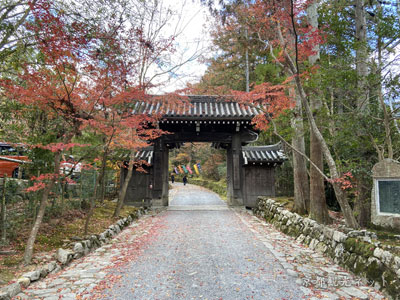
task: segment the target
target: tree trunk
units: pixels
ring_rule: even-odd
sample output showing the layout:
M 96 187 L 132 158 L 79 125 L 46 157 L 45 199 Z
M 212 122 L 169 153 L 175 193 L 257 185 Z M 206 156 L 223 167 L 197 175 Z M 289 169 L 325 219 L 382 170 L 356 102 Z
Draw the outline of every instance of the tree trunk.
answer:
M 245 69 L 246 85 L 246 92 L 249 92 L 249 60 L 248 43 L 248 31 L 246 27 L 245 32 L 246 44 L 245 57 L 245 61 L 246 61 L 245 65 L 246 71 Z
M 100 176 L 101 176 L 100 187 L 100 203 L 104 203 L 105 193 L 106 175 L 106 162 L 108 155 L 108 150 L 107 148 L 104 152 L 101 169 Z
M 324 178 L 312 164 L 310 164 L 310 217 L 320 223 L 325 224 L 329 223 L 330 220 L 326 203 L 324 182 Z M 321 145 L 315 135 L 314 131 L 311 128 L 310 133 L 310 160 L 321 170 L 323 170 L 323 157 Z M 307 18 L 313 32 L 318 29 L 318 5 L 317 1 L 313 1 L 307 8 Z M 322 102 L 318 92 L 310 97 L 310 105 L 317 122 L 320 127 L 320 111 L 322 106 Z M 320 48 L 318 43 L 313 48 L 314 53 L 309 58 L 310 65 L 315 65 L 318 61 L 320 57 Z
M 4 175 L 3 180 L 2 198 L 1 207 L 1 227 L 2 233 L 1 240 L 1 244 L 5 245 L 7 243 L 6 234 L 6 193 L 7 175 Z
M 105 170 L 103 171 L 102 180 L 100 184 L 100 203 L 104 203 L 106 190 L 106 183 L 107 177 L 106 179 L 106 174 Z
M 66 183 L 62 182 L 59 182 L 59 183 L 61 186 L 61 209 L 63 212 L 64 208 L 65 202 L 64 194 L 66 190 L 67 186 L 66 188 Z
M 356 213 L 359 224 L 363 227 L 367 227 L 370 222 L 371 218 L 371 205 L 370 201 L 371 193 L 371 188 L 372 182 L 363 176 L 361 179 L 357 181 L 357 191 L 358 193 L 354 208 L 355 213 Z
M 93 196 L 91 197 L 89 211 L 86 217 L 84 229 L 84 235 L 86 236 L 88 233 L 89 225 L 91 217 L 93 216 L 94 210 L 96 206 L 97 193 L 99 185 L 102 179 L 102 177 L 104 174 L 105 173 L 101 172 L 100 173 L 96 180 L 94 188 Z M 102 167 L 104 163 L 105 165 L 105 161 L 107 156 L 107 151 L 106 149 L 103 153 L 102 162 Z
M 286 49 L 282 49 L 290 71 L 294 77 L 297 91 L 300 98 L 310 124 L 311 128 L 314 132 L 315 136 L 319 142 L 321 146 L 323 154 L 326 159 L 329 169 L 336 197 L 341 207 L 345 220 L 347 226 L 354 228 L 359 228 L 359 226 L 344 192 L 341 188 L 339 181 L 340 177 L 336 163 L 324 138 L 317 125 L 308 101 L 307 95 L 304 90 L 302 85 L 297 67 L 297 61 L 293 61 L 292 57 L 289 54 Z M 280 26 L 280 22 L 277 22 L 277 32 L 281 45 L 285 45 L 285 43 Z M 297 42 L 297 36 L 296 38 L 296 44 Z
M 387 107 L 387 104 L 384 99 L 382 81 L 383 83 L 382 76 L 383 67 L 382 56 L 382 46 L 383 42 L 381 36 L 378 36 L 377 48 L 378 56 L 378 64 L 377 62 L 378 67 L 376 71 L 379 82 L 378 80 L 377 90 L 379 103 L 382 110 L 384 119 L 385 137 L 385 142 L 387 149 L 387 158 L 392 159 L 394 155 L 392 138 L 391 125 L 392 127 L 391 121 L 392 117 L 391 112 Z M 380 14 L 382 9 L 378 2 Z M 378 21 L 378 25 L 380 25 L 380 21 Z M 393 122 L 396 123 L 396 120 Z
M 359 225 L 353 213 L 353 211 L 347 199 L 346 195 L 338 181 L 340 179 L 340 175 L 337 169 L 336 163 L 333 157 L 325 140 L 317 126 L 313 115 L 310 107 L 307 100 L 307 97 L 303 89 L 299 76 L 295 76 L 296 84 L 298 90 L 308 118 L 312 129 L 314 133 L 316 138 L 319 142 L 324 156 L 325 156 L 330 172 L 332 180 L 332 184 L 335 192 L 336 197 L 341 207 L 345 220 L 347 226 L 358 229 Z M 294 67 L 292 64 L 292 68 Z
M 365 11 L 365 5 L 364 0 L 355 0 L 355 12 L 356 38 L 357 42 L 356 51 L 356 60 L 357 82 L 358 95 L 357 100 L 357 109 L 360 111 L 364 111 L 368 108 L 369 98 L 369 92 L 367 79 L 368 73 L 368 65 L 367 63 L 368 59 L 367 36 L 367 29 Z
M 326 203 L 325 190 L 324 183 L 324 179 L 320 173 L 318 172 L 316 168 L 310 165 L 310 217 L 318 222 L 318 223 L 327 224 L 331 222 L 328 211 Z M 320 144 L 314 132 L 311 129 L 310 144 L 310 158 L 313 163 L 317 165 L 320 170 L 323 170 L 323 158 L 322 149 Z
M 309 184 L 307 171 L 307 167 L 305 158 L 298 153 L 293 150 L 293 165 L 294 187 L 294 211 L 300 214 L 305 214 L 308 212 L 309 196 Z M 292 139 L 292 146 L 301 152 L 305 153 L 304 131 L 303 122 L 302 111 L 302 107 L 300 98 L 296 94 L 296 106 L 294 110 L 294 116 L 291 121 L 294 131 L 294 135 Z
M 33 249 L 37 234 L 41 224 L 44 216 L 48 198 L 50 192 L 54 185 L 56 181 L 56 176 L 54 176 L 46 186 L 43 190 L 40 203 L 39 211 L 33 226 L 30 233 L 26 246 L 24 254 L 24 262 L 26 266 L 31 263 L 33 253 Z M 54 159 L 55 165 L 54 170 L 54 174 L 57 175 L 59 174 L 61 154 L 59 150 L 55 155 Z
M 369 55 L 367 45 L 367 28 L 365 10 L 365 0 L 355 0 L 355 22 L 356 30 L 355 34 L 357 42 L 356 49 L 356 61 L 357 83 L 357 109 L 362 119 L 362 114 L 366 114 L 368 110 L 369 98 L 370 98 L 368 82 L 368 63 Z M 357 220 L 361 226 L 366 226 L 371 218 L 368 215 L 370 211 L 370 191 L 367 187 L 369 180 L 365 177 L 368 175 L 359 174 L 357 180 L 358 190 L 358 194 L 355 202 L 354 209 L 357 215 Z M 364 147 L 357 149 L 360 156 L 367 160 L 368 156 Z M 365 134 L 361 128 L 357 133 L 359 139 L 362 139 Z
M 128 186 L 133 173 L 134 159 L 135 156 L 134 151 L 131 151 L 129 162 L 128 171 L 123 184 L 120 190 L 118 201 L 113 216 L 115 218 L 119 217 L 121 209 L 122 209 L 124 202 Z

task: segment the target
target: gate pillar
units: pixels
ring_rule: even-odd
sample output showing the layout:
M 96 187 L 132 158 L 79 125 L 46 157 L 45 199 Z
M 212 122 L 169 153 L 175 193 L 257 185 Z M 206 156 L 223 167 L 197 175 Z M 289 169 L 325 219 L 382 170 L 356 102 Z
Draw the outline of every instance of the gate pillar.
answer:
M 153 164 L 153 173 L 152 196 L 152 204 L 158 206 L 168 206 L 168 148 L 166 147 L 162 138 L 158 138 L 154 143 Z
M 227 192 L 228 204 L 232 206 L 239 206 L 243 205 L 243 197 L 242 193 L 243 183 L 243 173 L 242 166 L 243 164 L 241 138 L 239 133 L 232 135 L 232 141 L 231 145 L 227 148 Z

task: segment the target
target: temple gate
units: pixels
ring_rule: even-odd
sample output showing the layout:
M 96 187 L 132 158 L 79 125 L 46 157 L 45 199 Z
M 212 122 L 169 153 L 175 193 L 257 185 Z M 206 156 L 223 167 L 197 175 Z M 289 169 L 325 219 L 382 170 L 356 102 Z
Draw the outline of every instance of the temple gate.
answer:
M 177 110 L 167 109 L 159 123 L 160 128 L 171 133 L 163 136 L 154 141 L 153 146 L 144 149 L 136 154 L 136 158 L 148 161 L 151 166 L 147 168 L 147 173 L 135 171 L 130 181 L 125 200 L 125 204 L 138 205 L 168 206 L 168 181 L 169 177 L 168 162 L 168 155 L 169 149 L 178 148 L 185 142 L 210 142 L 213 147 L 226 149 L 227 157 L 227 192 L 228 204 L 232 206 L 242 206 L 255 207 L 257 196 L 274 196 L 274 167 L 282 163 L 286 158 L 278 146 L 245 147 L 246 145 L 257 140 L 258 134 L 250 122 L 258 113 L 254 107 L 240 105 L 236 102 L 211 96 L 189 96 L 190 106 Z M 159 105 L 151 105 L 144 103 L 137 103 L 134 113 L 152 113 L 159 109 Z M 126 169 L 122 169 L 121 180 L 125 177 Z

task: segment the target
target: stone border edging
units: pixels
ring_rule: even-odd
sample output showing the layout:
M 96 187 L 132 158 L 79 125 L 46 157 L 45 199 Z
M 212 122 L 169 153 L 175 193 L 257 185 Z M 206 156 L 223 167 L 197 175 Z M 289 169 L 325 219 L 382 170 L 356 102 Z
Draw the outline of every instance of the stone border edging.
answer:
M 66 267 L 71 262 L 86 255 L 92 251 L 110 242 L 112 238 L 121 232 L 124 228 L 128 226 L 142 215 L 148 212 L 145 208 L 140 208 L 140 209 L 131 214 L 127 217 L 119 220 L 114 224 L 109 226 L 103 233 L 91 235 L 88 239 L 73 243 L 73 250 L 67 250 L 60 248 L 57 251 L 55 255 L 55 260 L 48 263 L 44 266 L 42 266 L 33 271 L 23 274 L 14 282 L 0 289 L 0 300 L 9 300 L 21 292 L 23 288 L 27 287 L 32 283 L 44 278 L 49 274 L 55 273 Z
M 379 247 L 380 243 L 373 242 L 371 238 L 376 238 L 373 233 L 363 230 L 348 230 L 344 233 L 327 226 L 322 225 L 311 219 L 302 217 L 283 208 L 283 205 L 277 203 L 273 200 L 264 197 L 260 197 L 258 207 L 253 210 L 255 214 L 273 225 L 284 233 L 296 237 L 296 241 L 308 245 L 310 248 L 330 257 L 338 264 L 350 271 L 366 279 L 394 299 L 400 299 L 400 257 L 393 254 Z

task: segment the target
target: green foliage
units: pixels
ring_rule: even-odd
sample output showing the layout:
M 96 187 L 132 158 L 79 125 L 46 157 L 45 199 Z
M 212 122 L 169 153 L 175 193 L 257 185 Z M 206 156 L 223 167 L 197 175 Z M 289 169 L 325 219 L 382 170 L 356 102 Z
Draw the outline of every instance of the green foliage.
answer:
M 170 169 L 172 173 L 174 166 L 185 165 L 189 164 L 192 166 L 196 163 L 200 163 L 202 170 L 202 176 L 213 181 L 218 181 L 222 179 L 226 178 L 226 155 L 225 150 L 219 150 L 212 148 L 210 144 L 204 143 L 191 143 L 189 144 L 185 144 L 182 148 L 174 150 L 170 152 Z
M 16 179 L 7 178 L 6 181 L 6 187 L 5 194 L 6 204 L 12 204 L 22 199 L 21 194 L 21 190 L 20 186 L 22 185 L 23 187 L 23 183 L 19 183 Z M 0 195 L 3 195 L 4 185 L 3 180 L 5 179 L 2 179 L 0 187 Z
M 260 84 L 265 82 L 269 82 L 275 84 L 281 84 L 286 78 L 286 77 L 282 71 L 282 69 L 274 63 L 273 63 L 269 61 L 268 63 L 263 63 L 257 64 L 254 71 L 255 75 L 255 84 Z
M 275 188 L 276 196 L 289 196 L 289 197 L 294 195 L 294 190 L 293 173 L 293 169 L 291 161 L 286 161 L 286 162 L 279 166 L 275 169 Z
M 371 171 L 374 164 L 378 162 L 378 148 L 387 158 L 389 141 L 383 120 L 383 109 L 389 110 L 390 123 L 389 130 L 395 158 L 400 157 L 400 135 L 388 104 L 391 98 L 397 100 L 400 95 L 400 75 L 391 65 L 396 53 L 394 45 L 398 45 L 400 38 L 400 23 L 397 13 L 389 3 L 373 1 L 364 3 L 367 16 L 367 54 L 366 61 L 369 75 L 365 78 L 359 76 L 356 67 L 357 51 L 365 46 L 356 37 L 355 7 L 345 0 L 319 2 L 318 10 L 319 18 L 318 22 L 322 38 L 320 45 L 320 58 L 315 68 L 311 68 L 307 59 L 308 53 L 298 53 L 301 57 L 298 62 L 302 76 L 302 84 L 308 96 L 316 97 L 322 101 L 322 107 L 315 111 L 321 132 L 329 147 L 340 173 L 352 172 L 353 178 L 353 188 L 345 191 L 352 205 L 369 206 L 369 197 L 372 186 Z M 244 49 L 249 50 L 250 60 L 250 84 L 260 84 L 266 82 L 277 84 L 284 82 L 288 74 L 271 56 L 268 46 L 273 41 L 266 41 L 268 45 L 258 43 L 259 39 L 250 33 L 247 39 L 243 39 L 243 28 L 247 28 L 255 22 L 260 21 L 257 27 L 262 31 L 263 27 L 271 24 L 255 17 L 249 19 L 241 2 L 236 2 L 222 9 L 223 22 L 214 28 L 213 45 L 220 51 L 218 56 L 214 58 L 200 84 L 204 90 L 212 90 L 213 87 L 225 84 L 227 89 L 244 90 Z M 277 171 L 277 192 L 289 190 L 293 192 L 291 165 L 289 161 Z M 276 130 L 289 143 L 295 133 L 291 126 L 292 113 L 289 112 L 275 120 Z M 357 107 L 360 95 L 360 84 L 360 80 L 366 80 L 368 109 L 360 111 Z M 278 142 L 270 128 L 260 133 L 257 145 L 270 144 Z M 305 131 L 306 155 L 309 151 L 309 123 L 304 119 Z M 272 50 L 275 57 L 279 57 L 279 46 Z M 292 85 L 288 84 L 288 94 L 293 95 Z M 325 174 L 330 176 L 327 166 L 324 166 Z M 245 7 L 251 7 L 254 3 L 247 2 Z M 286 151 L 290 157 L 291 148 L 287 147 Z M 335 198 L 331 196 L 330 202 L 333 206 Z M 360 197 L 359 191 L 362 186 L 364 190 Z M 385 107 L 379 102 L 382 96 Z M 299 21 L 299 33 L 302 29 L 300 24 L 303 20 Z
M 0 23 L 0 71 L 2 75 L 6 73 L 9 74 L 13 74 L 16 69 L 17 71 L 27 57 L 26 54 L 29 53 L 30 48 L 28 45 L 32 45 L 32 36 L 28 34 L 24 26 L 25 21 L 30 17 L 30 10 L 29 3 L 21 0 L 0 0 L 0 6 L 2 9 L 0 13 L 1 22 Z
M 20 111 L 22 105 L 14 101 L 9 100 L 1 96 L 0 101 L 0 140 L 3 141 L 8 139 L 10 141 L 16 141 L 17 136 L 15 134 L 18 132 L 22 132 L 24 127 L 24 120 L 23 116 L 21 116 L 16 112 Z M 14 140 L 9 138 L 14 137 Z

